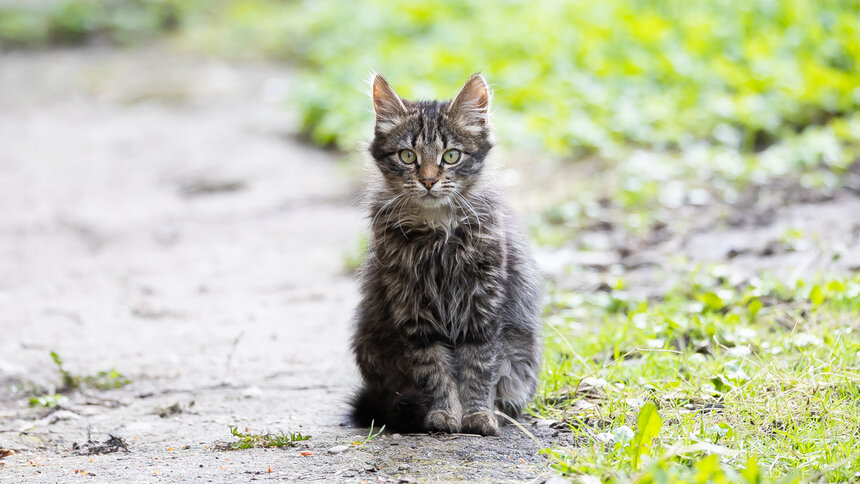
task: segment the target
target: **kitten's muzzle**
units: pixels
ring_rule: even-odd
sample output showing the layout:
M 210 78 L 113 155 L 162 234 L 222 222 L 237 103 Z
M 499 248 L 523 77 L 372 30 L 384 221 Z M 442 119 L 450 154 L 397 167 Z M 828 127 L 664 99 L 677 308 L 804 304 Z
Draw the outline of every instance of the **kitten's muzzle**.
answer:
M 424 186 L 428 191 L 431 190 L 434 185 L 439 181 L 439 177 L 423 177 L 418 180 L 424 185 Z

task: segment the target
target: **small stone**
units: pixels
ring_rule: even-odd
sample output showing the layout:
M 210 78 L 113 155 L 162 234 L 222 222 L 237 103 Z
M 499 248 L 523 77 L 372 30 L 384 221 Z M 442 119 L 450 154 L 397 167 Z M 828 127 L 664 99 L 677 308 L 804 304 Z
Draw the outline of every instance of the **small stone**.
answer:
M 328 451 L 331 454 L 339 454 L 344 452 L 348 450 L 348 446 L 344 445 L 340 445 L 329 448 Z
M 400 464 L 398 467 L 399 470 L 402 471 L 408 470 L 410 466 L 407 464 Z
M 262 391 L 260 387 L 256 386 L 249 386 L 251 387 L 244 388 L 241 392 L 241 398 L 248 399 L 258 397 L 261 395 Z
M 570 484 L 571 481 L 559 476 L 554 476 L 544 481 L 544 484 Z
M 395 433 L 390 436 L 391 440 L 400 440 L 403 438 L 401 434 L 397 433 Z
M 51 425 L 61 421 L 80 419 L 79 415 L 73 412 L 66 410 L 58 410 L 35 422 L 38 425 Z

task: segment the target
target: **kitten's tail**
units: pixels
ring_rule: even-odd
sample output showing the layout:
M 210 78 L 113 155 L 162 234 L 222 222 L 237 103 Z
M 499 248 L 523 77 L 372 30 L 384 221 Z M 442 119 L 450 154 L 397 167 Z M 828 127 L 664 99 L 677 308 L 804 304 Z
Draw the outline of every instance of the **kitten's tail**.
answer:
M 351 417 L 354 424 L 361 427 L 369 427 L 372 423 L 377 429 L 384 424 L 387 430 L 402 432 L 419 432 L 423 430 L 423 421 L 427 412 L 427 399 L 423 392 L 413 388 L 405 389 L 392 395 L 388 393 L 364 387 L 353 397 Z

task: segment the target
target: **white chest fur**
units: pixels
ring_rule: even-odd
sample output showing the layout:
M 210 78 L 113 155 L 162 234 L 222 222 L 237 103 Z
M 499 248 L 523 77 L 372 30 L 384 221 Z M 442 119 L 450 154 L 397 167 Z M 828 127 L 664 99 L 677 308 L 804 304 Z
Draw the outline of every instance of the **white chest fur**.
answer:
M 434 229 L 442 229 L 450 231 L 456 228 L 460 223 L 459 219 L 455 211 L 449 206 L 441 205 L 442 206 L 424 207 L 415 214 L 418 222 L 423 221 L 424 225 Z

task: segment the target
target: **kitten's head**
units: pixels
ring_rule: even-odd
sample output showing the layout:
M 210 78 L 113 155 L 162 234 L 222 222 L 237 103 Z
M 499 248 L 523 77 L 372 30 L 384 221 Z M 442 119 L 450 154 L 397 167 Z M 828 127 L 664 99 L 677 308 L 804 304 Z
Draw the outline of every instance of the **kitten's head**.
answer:
M 488 119 L 490 92 L 486 82 L 480 74 L 473 74 L 452 101 L 443 102 L 429 101 L 414 102 L 401 99 L 381 75 L 376 75 L 373 84 L 373 104 L 376 115 L 376 125 L 370 151 L 387 185 L 394 194 L 401 194 L 420 206 L 433 207 L 453 203 L 453 199 L 469 190 L 478 180 L 487 154 L 493 145 Z

